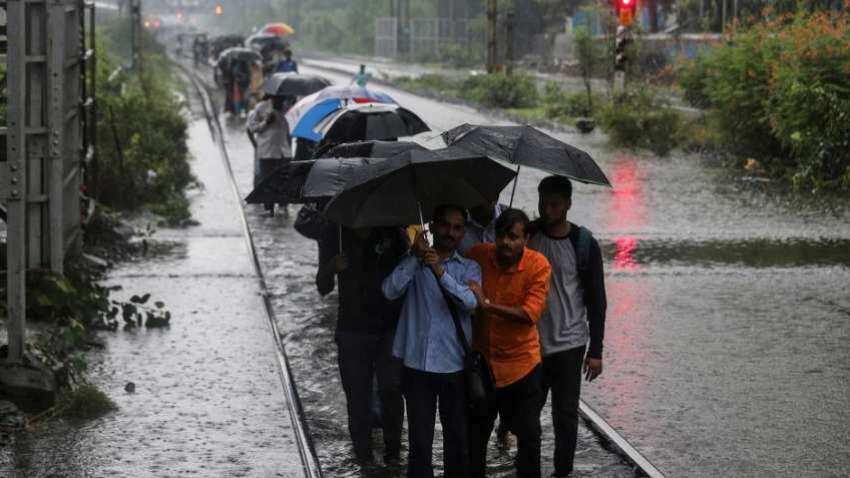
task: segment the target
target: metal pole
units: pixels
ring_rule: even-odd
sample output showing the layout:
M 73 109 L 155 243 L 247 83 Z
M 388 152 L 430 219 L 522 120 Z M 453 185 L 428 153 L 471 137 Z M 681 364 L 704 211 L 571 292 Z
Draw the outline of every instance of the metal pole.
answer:
M 486 68 L 488 73 L 494 73 L 496 66 L 496 50 L 497 46 L 496 39 L 497 0 L 488 0 L 486 13 L 487 29 L 487 63 Z
M 727 0 L 721 0 L 722 4 L 722 17 L 721 32 L 724 33 L 726 28 L 727 8 Z
M 512 10 L 507 13 L 506 26 L 506 72 L 508 75 L 512 74 L 514 57 L 514 12 Z
M 26 205 L 28 168 L 27 163 L 26 117 L 25 113 L 28 84 L 26 77 L 27 69 L 26 46 L 27 32 L 31 19 L 23 0 L 10 0 L 7 4 L 7 36 L 8 40 L 7 63 L 7 102 L 7 146 L 8 170 L 5 201 L 7 208 L 7 258 L 8 362 L 20 364 L 23 354 L 25 337 L 26 271 L 27 209 Z

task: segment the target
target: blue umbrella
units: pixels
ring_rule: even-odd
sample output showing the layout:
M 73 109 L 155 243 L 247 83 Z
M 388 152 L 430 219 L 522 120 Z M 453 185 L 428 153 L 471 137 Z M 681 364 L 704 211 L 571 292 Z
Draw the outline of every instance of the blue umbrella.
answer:
M 387 94 L 361 87 L 353 86 L 332 86 L 304 98 L 297 103 L 287 112 L 286 117 L 292 136 L 307 139 L 315 142 L 322 139 L 321 133 L 315 131 L 317 125 L 330 114 L 352 103 L 379 103 L 396 104 L 395 100 Z

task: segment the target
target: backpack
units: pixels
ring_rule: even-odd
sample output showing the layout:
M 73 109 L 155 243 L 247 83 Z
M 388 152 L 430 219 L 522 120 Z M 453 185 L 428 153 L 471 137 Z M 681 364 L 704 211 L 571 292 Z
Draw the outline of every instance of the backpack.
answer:
M 589 268 L 590 256 L 590 249 L 593 239 L 592 233 L 586 228 L 582 226 L 578 226 L 578 234 L 574 236 L 571 234 L 569 238 L 574 248 L 576 255 L 577 267 L 579 278 L 583 282 L 586 274 Z

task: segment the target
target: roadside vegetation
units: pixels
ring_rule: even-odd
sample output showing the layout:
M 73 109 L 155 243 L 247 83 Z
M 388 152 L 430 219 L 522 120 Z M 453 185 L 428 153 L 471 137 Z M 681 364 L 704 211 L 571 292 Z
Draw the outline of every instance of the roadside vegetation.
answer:
M 728 42 L 679 67 L 679 83 L 687 100 L 693 105 L 708 109 L 710 123 L 722 142 L 742 161 L 749 161 L 750 167 L 761 169 L 766 175 L 788 181 L 795 189 L 816 192 L 827 190 L 850 191 L 850 12 L 839 13 L 822 12 L 772 16 L 733 35 Z
M 532 123 L 549 121 L 573 126 L 590 116 L 607 135 L 612 146 L 645 149 L 663 157 L 676 148 L 721 157 L 729 167 L 778 181 L 799 192 L 850 192 L 850 11 L 812 11 L 803 7 L 796 13 L 777 14 L 767 9 L 762 16 L 736 26 L 722 44 L 705 51 L 696 58 L 673 65 L 653 64 L 642 51 L 639 39 L 630 46 L 629 58 L 639 58 L 628 66 L 626 91 L 614 96 L 609 88 L 591 88 L 591 78 L 612 79 L 613 52 L 609 44 L 593 41 L 583 28 L 577 28 L 574 41 L 577 64 L 575 74 L 584 79 L 585 91 L 569 90 L 554 82 L 543 84 L 520 71 L 512 75 L 426 75 L 392 80 L 403 88 L 504 110 L 516 120 Z M 703 112 L 687 114 L 672 104 L 678 98 Z
M 130 26 L 125 18 L 97 27 L 97 162 L 87 168 L 84 186 L 86 195 L 96 202 L 94 216 L 84 218 L 82 253 L 70 256 L 66 261 L 64 275 L 42 270 L 27 271 L 26 315 L 28 324 L 26 362 L 53 375 L 58 389 L 56 404 L 48 410 L 30 419 L 36 421 L 54 416 L 92 418 L 115 408 L 114 403 L 87 380 L 87 352 L 104 346 L 102 332 L 143 328 L 168 327 L 172 315 L 165 305 L 147 293 L 118 293 L 123 287 L 103 285 L 110 264 L 154 253 L 148 240 L 153 231 L 152 224 L 140 231 L 129 225 L 126 219 L 146 211 L 154 213 L 160 225 L 181 226 L 192 224 L 185 191 L 195 183 L 188 163 L 187 126 L 182 89 L 162 48 L 147 33 L 144 39 L 143 69 L 128 69 Z M 7 311 L 5 299 L 0 304 L 0 321 L 5 322 Z M 0 293 L 5 298 L 6 293 L 4 280 Z M 0 355 L 7 353 L 2 346 Z M 5 242 L 1 252 L 5 255 Z

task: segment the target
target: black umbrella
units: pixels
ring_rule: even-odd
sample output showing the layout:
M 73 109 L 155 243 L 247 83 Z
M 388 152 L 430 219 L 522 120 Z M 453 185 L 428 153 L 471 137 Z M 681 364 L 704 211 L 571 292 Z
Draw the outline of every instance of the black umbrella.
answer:
M 251 204 L 286 203 L 300 203 L 304 201 L 301 195 L 301 189 L 315 161 L 309 161 L 292 161 L 287 164 L 277 168 L 264 177 L 245 199 L 246 203 Z
M 236 47 L 244 45 L 245 38 L 243 36 L 235 34 L 216 36 L 209 40 L 210 48 L 212 55 L 217 58 L 220 53 L 226 49 L 232 47 Z
M 405 151 L 416 149 L 419 150 L 428 150 L 425 147 L 417 143 L 405 141 L 388 141 L 370 140 L 368 141 L 362 141 L 339 143 L 328 143 L 319 149 L 314 156 L 318 158 L 329 158 L 340 157 L 344 158 L 353 157 L 382 158 L 388 158 Z
M 253 48 L 264 52 L 269 51 L 278 50 L 282 51 L 289 48 L 289 43 L 281 38 L 283 37 L 275 35 L 270 35 L 259 33 L 247 38 L 244 43 L 246 47 Z
M 492 201 L 515 176 L 515 172 L 488 158 L 472 155 L 465 157 L 458 156 L 451 159 L 432 151 L 410 150 L 383 161 L 358 167 L 342 191 L 331 200 L 324 211 L 328 219 L 351 228 L 391 226 L 418 223 L 427 218 L 438 204 L 450 203 L 469 208 Z
M 393 104 L 369 103 L 350 105 L 334 113 L 320 123 L 316 129 L 322 136 L 324 142 L 335 142 L 365 140 L 385 140 L 414 135 L 431 130 L 415 113 Z
M 360 167 L 386 160 L 386 158 L 348 157 L 350 158 L 325 158 L 314 160 L 301 189 L 301 197 L 308 202 L 329 199 L 339 193 Z
M 303 75 L 295 73 L 275 73 L 268 78 L 264 84 L 263 90 L 267 95 L 282 96 L 306 96 L 321 90 L 330 85 L 330 81 L 321 77 L 310 75 Z
M 223 51 L 219 56 L 217 64 L 221 69 L 227 69 L 231 61 L 240 61 L 248 63 L 261 62 L 262 58 L 259 53 L 248 48 L 240 47 L 232 47 Z
M 315 196 L 309 197 L 304 197 L 305 184 L 313 166 L 317 163 L 316 159 L 305 161 L 292 161 L 288 165 L 278 168 L 262 179 L 255 188 L 246 198 L 246 202 L 250 204 L 281 203 L 297 203 L 312 202 L 318 199 L 328 199 L 336 193 L 337 189 L 323 197 L 314 192 Z M 407 150 L 428 150 L 417 143 L 405 142 L 367 141 L 363 142 L 347 143 L 332 146 L 321 154 L 321 158 L 354 158 L 362 164 L 368 162 L 368 158 L 388 158 Z
M 463 124 L 441 134 L 447 145 L 460 147 L 474 153 L 509 162 L 518 165 L 531 167 L 567 177 L 585 183 L 603 185 L 611 187 L 611 183 L 600 168 L 588 153 L 548 135 L 530 126 L 482 126 Z

